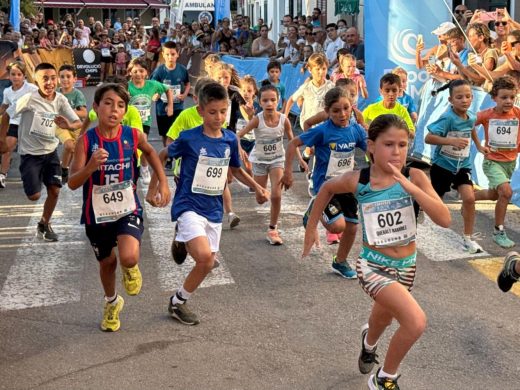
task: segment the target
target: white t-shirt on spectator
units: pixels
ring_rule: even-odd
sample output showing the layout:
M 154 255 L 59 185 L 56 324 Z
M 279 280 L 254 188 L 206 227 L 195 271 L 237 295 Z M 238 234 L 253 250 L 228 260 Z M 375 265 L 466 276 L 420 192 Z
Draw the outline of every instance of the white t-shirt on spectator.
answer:
M 331 63 L 335 60 L 336 60 L 336 55 L 337 51 L 345 46 L 345 42 L 339 37 L 337 37 L 337 39 L 333 41 L 331 41 L 326 45 L 325 52 L 327 58 L 330 64 Z

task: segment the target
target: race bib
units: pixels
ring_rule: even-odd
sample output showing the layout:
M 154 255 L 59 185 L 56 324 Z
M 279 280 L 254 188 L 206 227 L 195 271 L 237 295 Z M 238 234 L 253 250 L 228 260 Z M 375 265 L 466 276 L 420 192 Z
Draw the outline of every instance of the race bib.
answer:
M 352 171 L 354 167 L 354 158 L 355 150 L 346 152 L 338 151 L 331 151 L 328 165 L 326 175 L 326 179 L 338 176 L 344 173 Z
M 40 138 L 48 140 L 54 140 L 57 127 L 55 124 L 54 120 L 57 115 L 58 114 L 46 112 L 35 112 L 32 123 L 29 133 Z
M 101 48 L 101 56 L 104 57 L 111 57 L 111 53 L 109 48 Z
M 197 193 L 212 196 L 222 195 L 227 181 L 227 175 L 230 158 L 216 158 L 204 156 L 199 156 L 191 189 L 193 193 Z
M 125 181 L 123 182 L 100 186 L 94 185 L 92 192 L 92 202 L 95 219 L 97 224 L 117 221 L 121 218 L 134 212 L 136 208 L 132 181 Z
M 262 162 L 269 163 L 273 161 L 284 157 L 285 153 L 283 145 L 283 137 L 279 137 L 271 140 L 256 140 L 255 151 L 255 155 L 257 162 Z
M 182 101 L 177 97 L 181 94 L 181 85 L 171 85 L 169 80 L 164 80 L 163 83 L 164 84 L 169 86 L 170 90 L 174 91 L 173 92 L 174 99 L 174 103 L 178 103 Z M 167 96 L 164 92 L 161 96 L 161 100 L 165 103 L 167 103 Z
M 236 129 L 237 133 L 243 129 L 245 128 L 245 127 L 248 123 L 248 121 L 242 118 L 241 118 L 237 120 Z M 249 141 L 253 141 L 255 140 L 255 136 L 253 131 L 250 131 L 242 137 L 245 140 Z
M 381 247 L 401 245 L 405 245 L 411 241 L 415 240 L 416 232 L 416 223 L 413 205 L 411 196 L 403 198 L 362 204 L 363 221 L 368 243 L 371 245 Z
M 464 148 L 458 148 L 451 145 L 443 145 L 441 148 L 440 154 L 449 158 L 456 159 L 463 159 L 469 157 L 470 153 L 470 148 L 471 142 Z M 464 138 L 470 140 L 471 135 L 471 131 L 449 131 L 445 137 L 460 138 Z
M 143 124 L 149 120 L 151 113 L 151 109 L 149 108 L 138 108 L 139 114 L 143 123 Z
M 488 144 L 489 148 L 498 149 L 516 149 L 517 147 L 519 119 L 492 119 L 489 121 L 488 134 L 489 139 Z

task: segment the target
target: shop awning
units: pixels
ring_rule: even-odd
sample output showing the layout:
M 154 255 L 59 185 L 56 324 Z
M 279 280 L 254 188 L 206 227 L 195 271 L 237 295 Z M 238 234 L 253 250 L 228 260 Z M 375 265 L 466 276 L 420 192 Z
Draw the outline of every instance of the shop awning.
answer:
M 143 1 L 149 5 L 150 7 L 155 9 L 160 8 L 169 9 L 170 7 L 169 5 L 160 0 L 141 0 Z
M 158 8 L 169 8 L 169 6 L 160 0 L 39 0 L 35 1 L 36 5 L 46 8 L 84 8 L 117 9 L 135 9 Z
M 85 5 L 83 1 L 79 0 L 39 0 L 34 2 L 36 5 L 45 8 L 83 8 Z

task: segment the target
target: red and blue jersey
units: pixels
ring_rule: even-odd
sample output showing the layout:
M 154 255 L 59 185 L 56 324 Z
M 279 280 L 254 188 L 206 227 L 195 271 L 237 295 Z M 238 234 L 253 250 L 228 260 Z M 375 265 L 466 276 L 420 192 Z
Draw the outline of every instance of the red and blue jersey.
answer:
M 121 125 L 118 133 L 116 137 L 109 139 L 104 137 L 99 131 L 97 127 L 89 130 L 83 135 L 84 149 L 86 153 L 86 161 L 89 161 L 92 155 L 97 149 L 102 148 L 108 152 L 108 157 L 105 163 L 100 166 L 97 171 L 93 173 L 83 186 L 83 206 L 82 210 L 81 223 L 89 225 L 95 224 L 95 220 L 92 202 L 92 193 L 94 185 L 100 186 L 128 181 L 132 181 L 133 192 L 136 205 L 134 214 L 142 217 L 142 208 L 136 192 L 136 184 L 138 177 L 137 157 L 138 137 L 139 130 L 126 126 Z

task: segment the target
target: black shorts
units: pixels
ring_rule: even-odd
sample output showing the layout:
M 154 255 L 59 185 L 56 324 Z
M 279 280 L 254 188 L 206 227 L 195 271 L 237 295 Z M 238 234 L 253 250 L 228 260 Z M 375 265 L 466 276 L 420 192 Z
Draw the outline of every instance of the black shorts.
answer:
M 355 197 L 352 193 L 345 193 L 343 194 L 336 194 L 331 200 L 326 207 L 323 213 L 323 218 L 326 223 L 331 224 L 335 221 L 342 216 L 348 222 L 355 223 L 359 223 L 358 216 L 358 203 Z
M 169 130 L 178 116 L 179 116 L 182 111 L 183 110 L 174 110 L 174 114 L 172 116 L 162 115 L 158 115 L 156 116 L 159 135 L 165 138 Z
M 143 132 L 148 136 L 150 132 L 150 126 L 146 125 L 143 125 Z
M 53 186 L 62 187 L 61 177 L 62 173 L 61 164 L 56 149 L 54 152 L 44 155 L 21 155 L 20 171 L 24 189 L 26 195 L 31 196 L 40 192 L 42 187 L 42 182 L 46 187 Z
M 253 140 L 240 139 L 240 144 L 243 150 L 249 155 L 254 147 L 255 143 L 255 141 Z
M 110 256 L 113 248 L 117 246 L 117 238 L 121 235 L 129 235 L 137 239 L 141 244 L 141 238 L 144 231 L 144 226 L 142 218 L 133 214 L 131 214 L 111 223 L 85 225 L 86 234 L 91 244 L 98 262 Z
M 113 56 L 107 57 L 105 57 L 101 56 L 100 62 L 103 63 L 111 63 L 113 62 L 112 57 Z
M 461 185 L 473 185 L 471 177 L 471 169 L 467 168 L 462 168 L 455 174 L 437 165 L 433 164 L 430 169 L 430 177 L 432 186 L 438 195 L 442 198 L 446 192 L 449 192 L 451 188 L 456 189 Z
M 8 130 L 7 132 L 7 136 L 14 137 L 14 138 L 18 138 L 18 125 L 14 124 L 9 124 Z

